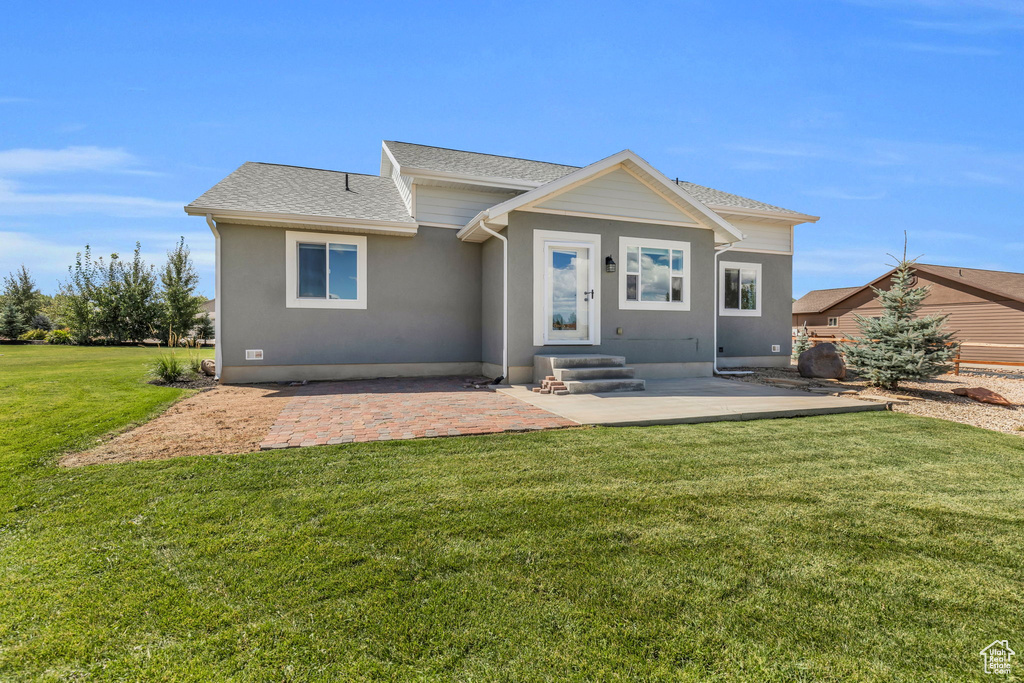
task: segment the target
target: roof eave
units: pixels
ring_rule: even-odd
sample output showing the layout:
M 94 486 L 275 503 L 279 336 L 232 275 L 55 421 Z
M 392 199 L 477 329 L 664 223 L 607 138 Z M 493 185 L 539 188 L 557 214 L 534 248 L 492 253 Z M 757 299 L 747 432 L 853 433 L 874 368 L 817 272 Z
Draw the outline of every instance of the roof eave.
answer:
M 211 215 L 215 221 L 226 222 L 254 223 L 268 225 L 311 227 L 319 227 L 337 230 L 352 230 L 361 232 L 399 236 L 415 236 L 418 232 L 418 224 L 412 221 L 394 221 L 284 213 L 248 211 L 197 206 L 191 204 L 184 207 L 185 213 L 194 216 L 202 216 Z

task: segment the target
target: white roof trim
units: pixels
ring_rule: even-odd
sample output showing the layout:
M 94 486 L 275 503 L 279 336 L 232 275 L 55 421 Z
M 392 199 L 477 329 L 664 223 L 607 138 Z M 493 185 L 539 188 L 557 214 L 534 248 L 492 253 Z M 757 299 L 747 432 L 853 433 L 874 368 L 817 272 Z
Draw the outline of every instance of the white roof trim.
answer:
M 725 214 L 739 216 L 744 216 L 773 219 L 788 222 L 795 220 L 799 223 L 811 223 L 819 221 L 821 217 L 795 212 L 784 212 L 762 209 L 744 208 L 726 205 L 707 204 L 707 206 L 720 214 Z
M 204 216 L 209 214 L 218 222 L 291 227 L 301 227 L 316 226 L 330 229 L 402 236 L 415 236 L 418 231 L 418 223 L 412 222 L 349 218 L 301 214 L 243 211 L 185 206 L 185 214 Z
M 743 233 L 633 152 L 627 149 L 517 196 L 482 211 L 472 218 L 458 234 L 459 238 L 465 241 L 485 241 L 490 235 L 479 228 L 482 221 L 499 225 L 507 225 L 507 214 L 584 183 L 619 166 L 623 166 L 634 174 L 639 171 L 660 185 L 665 191 L 665 198 L 679 206 L 687 215 L 691 215 L 701 227 L 713 230 L 722 242 L 737 242 L 744 238 Z

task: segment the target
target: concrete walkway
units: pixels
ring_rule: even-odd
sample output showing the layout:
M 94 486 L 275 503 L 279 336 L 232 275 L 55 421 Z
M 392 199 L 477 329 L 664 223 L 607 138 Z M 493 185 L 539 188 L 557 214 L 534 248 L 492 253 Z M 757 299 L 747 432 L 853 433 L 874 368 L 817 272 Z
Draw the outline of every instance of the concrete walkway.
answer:
M 516 385 L 497 390 L 577 423 L 614 426 L 695 423 L 731 420 L 746 420 L 882 410 L 886 409 L 885 404 L 831 396 L 815 395 L 805 392 L 717 378 L 693 378 L 673 380 L 646 380 L 647 391 L 565 395 L 543 395 L 534 393 L 528 385 Z

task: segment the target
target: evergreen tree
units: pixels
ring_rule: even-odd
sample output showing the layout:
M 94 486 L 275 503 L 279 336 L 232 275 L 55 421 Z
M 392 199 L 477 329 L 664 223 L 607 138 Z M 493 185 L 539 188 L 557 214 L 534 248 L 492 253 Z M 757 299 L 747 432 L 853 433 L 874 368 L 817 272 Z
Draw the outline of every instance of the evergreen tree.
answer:
M 204 299 L 195 294 L 199 279 L 190 257 L 190 251 L 182 237 L 173 250 L 168 251 L 168 258 L 160 276 L 163 287 L 162 298 L 162 307 L 159 330 L 161 336 L 169 343 L 172 338 L 186 337 L 196 324 L 196 318 L 200 312 Z
M 15 340 L 28 329 L 23 315 L 13 302 L 8 301 L 0 311 L 0 335 L 10 340 Z
M 198 319 L 194 331 L 194 335 L 197 339 L 208 340 L 213 339 L 215 334 L 215 328 L 214 323 L 208 312 L 204 312 Z
M 811 348 L 811 344 L 809 340 L 809 336 L 806 324 L 799 330 L 794 342 L 791 356 L 793 360 L 798 360 L 801 353 Z
M 2 297 L 4 304 L 13 304 L 25 321 L 31 321 L 39 312 L 43 302 L 43 298 L 25 266 L 21 265 L 19 269 L 5 276 L 3 281 L 4 289 Z
M 953 333 L 943 331 L 948 315 L 935 315 L 920 317 L 915 315 L 930 292 L 930 286 L 912 287 L 914 261 L 907 260 L 905 255 L 898 262 L 888 291 L 872 287 L 885 311 L 880 318 L 869 318 L 859 315 L 854 316 L 862 335 L 854 338 L 852 343 L 840 343 L 839 348 L 845 355 L 847 365 L 868 380 L 869 385 L 895 390 L 901 380 L 932 378 L 948 371 L 948 362 L 957 354 L 958 344 L 952 342 Z

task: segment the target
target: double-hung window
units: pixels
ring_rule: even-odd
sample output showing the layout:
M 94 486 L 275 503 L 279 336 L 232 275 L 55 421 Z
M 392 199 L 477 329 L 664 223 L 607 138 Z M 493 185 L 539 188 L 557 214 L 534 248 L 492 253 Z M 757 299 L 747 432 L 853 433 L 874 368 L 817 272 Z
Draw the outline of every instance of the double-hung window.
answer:
M 690 310 L 690 243 L 684 242 L 626 237 L 620 237 L 619 294 L 619 308 L 639 310 Z
M 366 309 L 366 238 L 362 236 L 286 231 L 286 266 L 287 308 L 317 308 Z
M 761 316 L 762 276 L 761 265 L 756 263 L 730 262 L 722 261 L 720 265 L 719 298 L 720 314 L 724 316 Z

